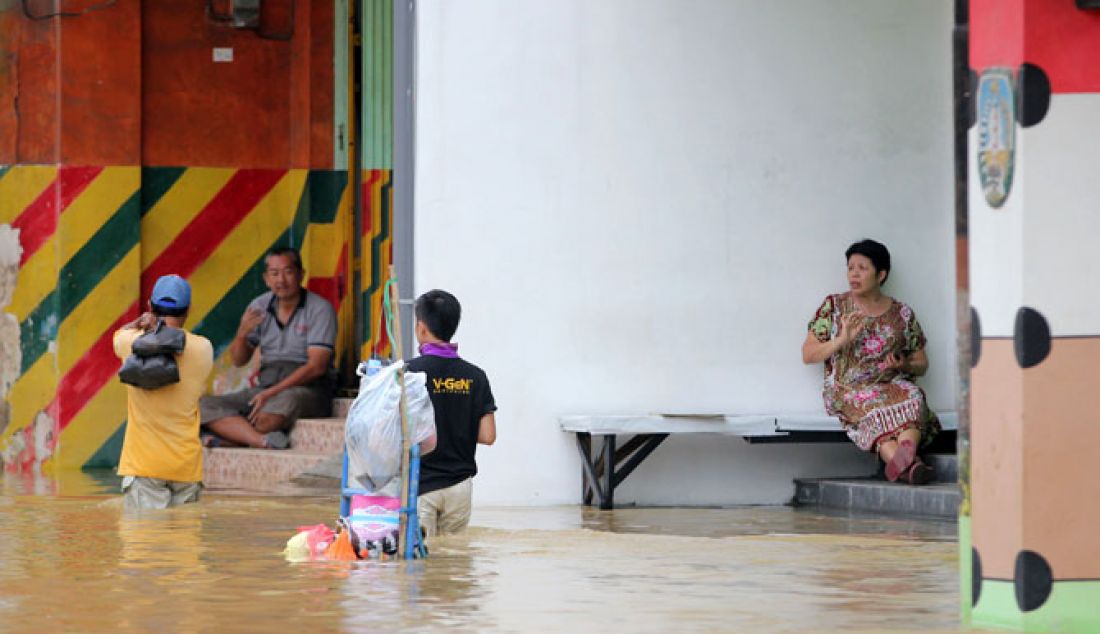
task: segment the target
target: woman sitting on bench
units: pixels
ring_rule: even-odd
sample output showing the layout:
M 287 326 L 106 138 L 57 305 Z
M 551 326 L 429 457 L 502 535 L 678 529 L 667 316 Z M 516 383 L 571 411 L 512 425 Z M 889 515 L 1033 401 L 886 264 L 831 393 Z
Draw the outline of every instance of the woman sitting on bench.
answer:
M 881 293 L 881 285 L 887 280 L 890 269 L 890 254 L 885 246 L 873 240 L 863 240 L 850 246 L 846 252 L 849 291 L 827 296 L 808 326 L 808 333 L 802 347 L 803 361 L 808 364 L 824 362 L 824 400 L 827 413 L 840 418 L 850 439 L 864 451 L 875 451 L 884 462 L 887 480 L 923 485 L 933 479 L 933 471 L 917 456 L 917 449 L 931 440 L 940 428 L 937 417 L 928 409 L 924 392 L 912 379 L 927 372 L 928 360 L 924 350 L 926 340 L 914 313 L 909 306 Z

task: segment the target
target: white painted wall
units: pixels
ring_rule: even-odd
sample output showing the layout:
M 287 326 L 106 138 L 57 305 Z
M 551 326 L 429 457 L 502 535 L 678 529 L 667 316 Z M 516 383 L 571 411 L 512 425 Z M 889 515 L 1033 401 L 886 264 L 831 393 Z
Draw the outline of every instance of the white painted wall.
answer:
M 930 338 L 931 375 L 924 380 L 933 408 L 954 409 L 954 269 L 950 69 L 950 1 L 889 0 L 523 0 L 420 0 L 419 13 L 415 258 L 417 291 L 446 287 L 463 301 L 463 322 L 456 337 L 463 355 L 488 370 L 500 408 L 498 445 L 479 451 L 475 498 L 481 504 L 573 503 L 579 499 L 580 467 L 572 437 L 559 431 L 556 417 L 568 413 L 707 412 L 821 412 L 821 368 L 803 366 L 799 355 L 807 321 L 825 294 L 846 288 L 843 251 L 854 240 L 870 235 L 891 247 L 896 266 L 886 289 L 914 307 Z M 791 477 L 867 471 L 872 463 L 848 445 L 750 446 L 739 440 L 702 437 L 670 439 L 619 489 L 619 501 L 653 504 L 776 503 L 791 498 Z

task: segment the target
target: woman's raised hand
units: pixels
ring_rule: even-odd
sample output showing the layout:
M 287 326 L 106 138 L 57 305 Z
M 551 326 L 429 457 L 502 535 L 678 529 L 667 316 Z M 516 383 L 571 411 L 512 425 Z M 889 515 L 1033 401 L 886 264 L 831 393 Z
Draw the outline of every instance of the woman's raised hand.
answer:
M 837 338 L 842 348 L 845 347 L 853 342 L 860 331 L 862 331 L 864 324 L 863 319 L 861 314 L 857 312 L 851 312 L 842 316 L 841 321 L 841 328 Z

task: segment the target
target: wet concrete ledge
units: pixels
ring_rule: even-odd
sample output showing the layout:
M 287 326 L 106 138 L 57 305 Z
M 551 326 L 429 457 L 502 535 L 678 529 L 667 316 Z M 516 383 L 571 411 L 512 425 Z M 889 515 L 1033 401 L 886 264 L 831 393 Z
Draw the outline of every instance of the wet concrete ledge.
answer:
M 899 515 L 944 518 L 956 518 L 961 498 L 961 493 L 957 484 L 949 482 L 940 482 L 919 487 L 866 478 L 862 479 L 796 479 L 795 504 L 801 506 L 812 506 Z

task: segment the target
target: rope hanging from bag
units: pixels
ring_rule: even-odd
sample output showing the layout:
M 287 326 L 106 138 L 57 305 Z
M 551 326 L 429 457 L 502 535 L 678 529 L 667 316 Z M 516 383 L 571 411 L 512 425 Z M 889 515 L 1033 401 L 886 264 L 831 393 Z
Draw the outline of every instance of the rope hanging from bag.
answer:
M 384 326 L 388 338 L 392 345 L 396 340 L 394 332 L 394 315 L 391 297 L 390 287 L 396 284 L 396 278 L 392 277 L 385 282 L 382 292 L 383 298 Z
M 402 441 L 401 477 L 401 498 L 402 509 L 400 517 L 398 545 L 400 553 L 404 553 L 406 558 L 412 558 L 415 541 L 409 533 L 411 528 L 416 529 L 415 501 L 410 494 L 410 456 L 412 432 L 407 413 L 406 387 L 404 377 L 405 371 L 403 365 L 395 375 L 400 387 L 400 406 Z M 397 279 L 391 264 L 389 278 L 383 288 L 383 308 L 386 330 L 395 354 L 395 362 L 404 361 L 401 341 L 400 306 L 394 306 L 394 296 L 398 295 Z

